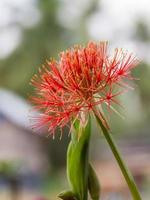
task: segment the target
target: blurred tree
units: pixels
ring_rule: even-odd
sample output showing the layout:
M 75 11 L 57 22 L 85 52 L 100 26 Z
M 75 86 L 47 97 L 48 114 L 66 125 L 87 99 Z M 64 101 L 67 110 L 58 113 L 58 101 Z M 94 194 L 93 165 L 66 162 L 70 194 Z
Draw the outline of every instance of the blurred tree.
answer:
M 142 104 L 143 109 L 144 107 L 144 112 L 147 117 L 147 121 L 144 122 L 144 124 L 149 125 L 150 109 L 150 86 L 149 82 L 150 72 L 150 65 L 145 61 L 144 61 L 140 63 L 139 67 L 134 70 L 134 73 L 136 77 L 139 77 L 140 75 L 140 79 L 138 82 L 139 92 Z M 150 42 L 150 34 L 148 26 L 142 19 L 139 19 L 136 24 L 136 28 L 134 34 L 133 33 L 134 39 L 135 37 L 137 41 L 144 44 L 146 49 L 147 49 L 146 46 L 148 46 Z M 146 50 L 145 51 L 146 53 Z
M 31 77 L 37 70 L 41 65 L 47 59 L 51 56 L 54 56 L 62 47 L 66 45 L 67 41 L 63 41 L 63 37 L 66 33 L 66 30 L 57 22 L 56 17 L 58 4 L 58 0 L 44 0 L 46 1 L 39 0 L 38 5 L 41 12 L 41 19 L 39 23 L 34 27 L 27 29 L 23 30 L 23 40 L 19 47 L 7 58 L 0 61 L 0 74 L 1 78 L 0 81 L 0 85 L 13 90 L 17 91 L 20 95 L 26 96 L 28 92 L 30 92 L 31 88 L 29 84 Z
M 78 24 L 77 31 L 76 33 L 80 39 L 78 40 L 81 42 L 88 42 L 86 41 L 90 38 L 89 37 L 87 29 L 87 22 L 90 16 L 98 10 L 99 10 L 98 6 L 99 2 L 98 0 L 90 0 L 88 5 L 84 11 L 81 16 L 81 18 Z
M 143 62 L 139 65 L 139 67 L 134 70 L 134 75 L 138 78 L 140 73 L 140 80 L 139 80 L 137 85 L 138 85 L 140 97 L 142 102 L 142 105 L 145 111 L 144 111 L 148 118 L 148 122 L 149 121 L 150 113 L 150 86 L 149 82 L 150 72 L 150 67 L 147 63 Z
M 139 20 L 136 25 L 135 34 L 134 35 L 136 39 L 137 37 L 137 40 L 144 42 L 149 42 L 150 40 L 150 35 L 147 24 L 143 21 L 141 20 Z

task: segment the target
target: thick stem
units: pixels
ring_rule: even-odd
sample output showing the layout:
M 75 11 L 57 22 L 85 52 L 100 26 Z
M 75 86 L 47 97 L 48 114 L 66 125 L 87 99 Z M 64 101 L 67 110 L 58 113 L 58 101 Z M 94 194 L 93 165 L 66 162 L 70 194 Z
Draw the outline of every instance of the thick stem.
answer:
M 102 130 L 106 140 L 110 147 L 114 156 L 115 157 L 122 172 L 130 190 L 133 198 L 135 200 L 142 200 L 142 199 L 138 191 L 137 187 L 131 174 L 125 164 L 122 158 L 114 141 L 111 134 L 108 131 L 102 123 L 100 119 L 96 116 L 96 118 Z

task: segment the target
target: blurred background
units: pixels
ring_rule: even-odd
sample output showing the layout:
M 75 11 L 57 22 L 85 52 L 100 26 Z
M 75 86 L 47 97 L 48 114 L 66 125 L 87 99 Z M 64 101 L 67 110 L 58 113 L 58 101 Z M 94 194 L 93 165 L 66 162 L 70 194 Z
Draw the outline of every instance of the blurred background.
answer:
M 32 111 L 32 106 L 29 101 L 29 95 L 32 95 L 33 89 L 29 84 L 30 80 L 33 75 L 44 62 L 51 57 L 57 58 L 57 54 L 72 45 L 77 44 L 85 44 L 90 40 L 98 41 L 103 40 L 108 40 L 110 44 L 110 48 L 117 47 L 122 47 L 136 53 L 141 61 L 140 65 L 133 71 L 133 75 L 140 78 L 132 84 L 136 89 L 121 96 L 121 100 L 125 110 L 119 110 L 125 117 L 122 119 L 114 114 L 111 117 L 111 127 L 118 144 L 142 194 L 143 200 L 150 200 L 150 24 L 150 2 L 146 0 L 83 0 L 0 0 L 0 200 L 45 200 L 56 199 L 57 193 L 68 187 L 65 175 L 66 153 L 67 145 L 69 141 L 68 130 L 64 130 L 64 136 L 60 142 L 59 137 L 54 140 L 32 132 L 29 120 L 29 117 Z M 122 200 L 131 199 L 127 186 L 111 153 L 102 136 L 100 138 L 96 127 L 94 124 L 91 149 L 91 159 L 101 182 L 102 192 L 102 199 L 113 200 Z

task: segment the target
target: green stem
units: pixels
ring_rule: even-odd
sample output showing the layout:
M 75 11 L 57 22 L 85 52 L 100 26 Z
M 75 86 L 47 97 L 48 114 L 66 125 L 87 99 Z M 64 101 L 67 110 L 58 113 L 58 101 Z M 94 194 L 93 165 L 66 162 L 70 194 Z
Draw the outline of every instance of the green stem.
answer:
M 96 116 L 96 118 L 102 130 L 106 140 L 107 140 L 108 143 L 113 153 L 114 157 L 115 157 L 122 172 L 130 190 L 133 198 L 135 200 L 142 200 L 142 199 L 138 191 L 137 187 L 131 174 L 125 164 L 122 158 L 114 141 L 111 134 L 108 131 L 103 124 L 100 119 Z

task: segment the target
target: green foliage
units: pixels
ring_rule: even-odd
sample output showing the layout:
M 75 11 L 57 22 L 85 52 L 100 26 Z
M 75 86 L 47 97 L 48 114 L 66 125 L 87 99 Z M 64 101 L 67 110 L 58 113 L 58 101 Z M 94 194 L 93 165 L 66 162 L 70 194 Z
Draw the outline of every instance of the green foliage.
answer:
M 147 64 L 143 62 L 141 63 L 140 63 L 139 67 L 136 68 L 133 73 L 134 73 L 134 76 L 139 78 L 139 82 L 138 80 L 137 82 L 139 89 L 139 90 L 141 97 L 141 98 L 143 102 L 143 106 L 150 106 L 150 92 L 149 94 L 150 88 L 149 80 L 150 74 L 150 66 Z
M 6 177 L 16 176 L 15 175 L 17 174 L 19 166 L 19 163 L 10 161 L 2 161 L 4 160 L 0 161 L 0 175 L 2 175 Z
M 150 40 L 150 33 L 147 25 L 143 20 L 139 20 L 136 25 L 136 29 L 135 36 L 139 41 L 145 42 L 149 42 Z

